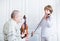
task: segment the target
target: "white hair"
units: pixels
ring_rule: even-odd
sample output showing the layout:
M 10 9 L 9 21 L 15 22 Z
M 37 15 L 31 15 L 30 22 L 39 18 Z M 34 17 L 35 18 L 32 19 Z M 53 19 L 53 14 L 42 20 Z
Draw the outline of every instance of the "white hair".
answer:
M 16 13 L 17 14 L 21 11 L 17 10 L 13 10 L 12 15 L 11 13 L 11 17 L 12 19 L 15 15 L 16 17 Z

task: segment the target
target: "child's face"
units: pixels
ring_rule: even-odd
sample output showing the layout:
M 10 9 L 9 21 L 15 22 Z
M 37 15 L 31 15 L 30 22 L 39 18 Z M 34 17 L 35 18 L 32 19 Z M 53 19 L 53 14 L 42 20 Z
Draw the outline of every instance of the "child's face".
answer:
M 49 12 L 51 11 L 46 9 L 45 12 L 47 14 L 52 14 Z
M 47 15 L 51 15 L 51 14 L 50 10 L 47 10 L 46 8 L 45 13 Z
M 45 13 L 47 16 L 48 18 L 51 14 L 50 10 L 49 9 L 48 11 L 46 8 Z

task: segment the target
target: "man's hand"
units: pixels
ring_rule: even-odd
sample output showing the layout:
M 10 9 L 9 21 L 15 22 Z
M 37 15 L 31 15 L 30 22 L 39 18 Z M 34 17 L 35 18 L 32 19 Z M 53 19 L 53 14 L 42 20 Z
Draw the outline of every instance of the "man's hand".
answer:
M 34 33 L 33 31 L 31 34 L 31 38 L 34 34 Z

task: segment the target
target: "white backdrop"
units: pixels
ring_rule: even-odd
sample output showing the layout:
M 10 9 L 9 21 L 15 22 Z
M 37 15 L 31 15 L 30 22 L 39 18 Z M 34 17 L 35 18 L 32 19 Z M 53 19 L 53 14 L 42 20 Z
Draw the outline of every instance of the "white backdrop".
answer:
M 23 16 L 25 14 L 27 16 L 27 20 L 29 27 L 29 32 L 32 33 L 30 32 L 35 30 L 33 29 L 35 29 L 37 25 L 40 21 L 44 14 L 43 15 L 44 11 L 43 9 L 44 7 L 44 6 L 48 5 L 52 5 L 54 11 L 53 14 L 55 21 L 53 22 L 55 22 L 53 31 L 55 31 L 55 36 L 54 36 L 52 41 L 60 41 L 60 27 L 59 29 L 60 25 L 60 18 L 59 20 L 60 14 L 59 15 L 60 11 L 59 13 L 60 5 L 59 7 L 60 2 L 59 4 L 60 1 L 58 0 L 0 0 L 0 41 L 3 41 L 3 31 L 2 33 L 4 23 L 10 19 L 10 15 L 13 10 L 20 10 L 22 13 Z M 30 41 L 39 41 L 39 36 L 38 38 L 39 32 L 40 31 L 36 32 L 36 33 L 33 38 L 30 39 Z

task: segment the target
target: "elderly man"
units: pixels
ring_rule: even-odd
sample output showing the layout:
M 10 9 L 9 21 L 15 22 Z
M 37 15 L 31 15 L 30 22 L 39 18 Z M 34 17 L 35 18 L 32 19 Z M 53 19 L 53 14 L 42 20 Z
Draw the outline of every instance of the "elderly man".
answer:
M 4 41 L 21 41 L 20 36 L 20 26 L 17 24 L 20 22 L 21 16 L 19 11 L 18 10 L 14 10 L 11 15 L 11 19 L 7 21 L 4 25 L 3 29 L 4 37 Z

